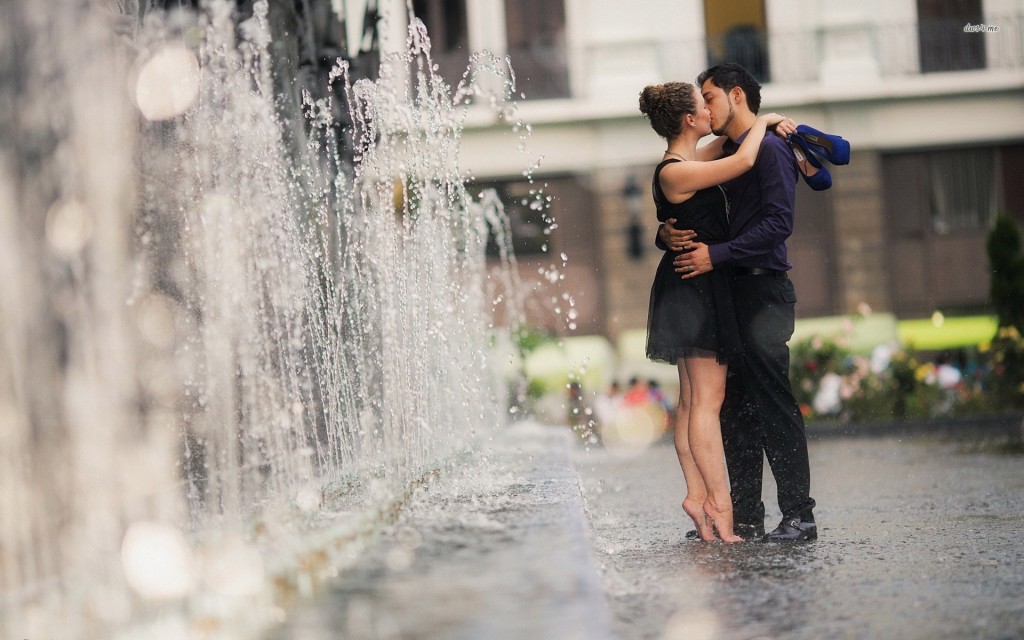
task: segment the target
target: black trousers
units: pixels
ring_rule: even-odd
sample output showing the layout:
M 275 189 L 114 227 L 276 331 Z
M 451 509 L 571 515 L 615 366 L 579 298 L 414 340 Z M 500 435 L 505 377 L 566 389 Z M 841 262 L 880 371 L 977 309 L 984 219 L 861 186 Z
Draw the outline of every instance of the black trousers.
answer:
M 778 487 L 778 503 L 783 516 L 813 520 L 814 501 L 810 496 L 810 471 L 804 422 L 789 380 L 790 357 L 788 343 L 794 329 L 796 295 L 792 281 L 784 275 L 736 275 L 733 279 L 735 304 L 744 350 L 742 358 L 730 363 L 725 398 L 721 413 L 723 440 L 730 479 L 734 511 L 734 523 L 763 525 L 765 512 L 762 494 L 763 461 L 766 456 Z

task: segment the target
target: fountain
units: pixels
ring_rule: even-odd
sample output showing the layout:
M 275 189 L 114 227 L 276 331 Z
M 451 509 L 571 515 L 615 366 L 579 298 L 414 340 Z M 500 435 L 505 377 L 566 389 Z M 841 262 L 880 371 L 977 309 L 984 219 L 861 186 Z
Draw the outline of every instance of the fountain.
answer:
M 471 197 L 460 171 L 458 141 L 467 102 L 493 102 L 506 118 L 514 115 L 507 61 L 480 54 L 454 93 L 434 73 L 426 30 L 414 20 L 404 50 L 382 57 L 377 80 L 351 78 L 349 64 L 334 63 L 320 96 L 306 90 L 290 101 L 276 89 L 269 2 L 257 0 L 244 21 L 228 0 L 208 0 L 201 10 L 124 19 L 133 3 L 24 3 L 3 1 L 9 30 L 0 32 L 0 503 L 0 628 L 11 638 L 181 638 L 247 635 L 276 620 L 287 597 L 308 593 L 318 579 L 335 573 L 420 483 L 452 464 L 507 420 L 507 383 L 492 353 L 492 280 L 502 280 L 502 296 L 516 298 L 509 253 L 499 274 L 489 274 L 484 253 L 489 231 L 504 239 L 507 227 L 496 196 Z

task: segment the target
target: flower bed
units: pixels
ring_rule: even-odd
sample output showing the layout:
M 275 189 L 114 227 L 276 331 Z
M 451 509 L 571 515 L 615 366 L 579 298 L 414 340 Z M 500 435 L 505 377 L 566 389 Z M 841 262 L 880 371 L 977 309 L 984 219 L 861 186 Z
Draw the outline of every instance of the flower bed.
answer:
M 819 334 L 802 337 L 791 344 L 791 382 L 805 418 L 855 422 L 928 416 L 960 415 L 1012 411 L 1024 408 L 1024 338 L 1013 328 L 1001 328 L 992 339 L 974 344 L 947 343 L 957 348 L 936 350 L 946 344 L 931 338 L 929 350 L 917 350 L 894 341 L 877 345 L 868 353 L 851 348 L 849 337 L 857 321 L 853 319 L 843 329 L 827 336 Z M 907 334 L 901 322 L 900 337 Z

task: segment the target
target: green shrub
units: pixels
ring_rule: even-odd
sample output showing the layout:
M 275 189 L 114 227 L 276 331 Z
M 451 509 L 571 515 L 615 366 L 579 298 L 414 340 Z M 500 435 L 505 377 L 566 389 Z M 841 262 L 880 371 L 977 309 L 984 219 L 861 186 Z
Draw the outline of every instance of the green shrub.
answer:
M 1002 409 L 1017 409 L 1024 408 L 1024 341 L 1019 330 L 1012 325 L 1000 329 L 987 351 L 988 367 L 984 382 L 985 389 L 992 398 L 993 404 Z
M 1022 241 L 1020 229 L 1013 217 L 1005 214 L 997 218 L 987 238 L 987 251 L 991 272 L 990 294 L 992 303 L 998 315 L 1000 327 L 1013 327 L 1020 331 L 1024 331 L 1024 254 L 1022 254 Z

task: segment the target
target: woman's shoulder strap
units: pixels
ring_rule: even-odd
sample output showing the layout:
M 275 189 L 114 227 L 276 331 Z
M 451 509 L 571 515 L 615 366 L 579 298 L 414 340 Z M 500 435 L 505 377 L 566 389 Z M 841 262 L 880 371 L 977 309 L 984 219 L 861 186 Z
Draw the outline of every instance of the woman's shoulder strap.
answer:
M 674 158 L 669 158 L 660 162 L 656 167 L 652 182 L 652 189 L 655 199 L 668 203 L 667 200 L 661 187 L 659 177 L 662 169 L 669 164 L 681 162 L 682 160 Z

